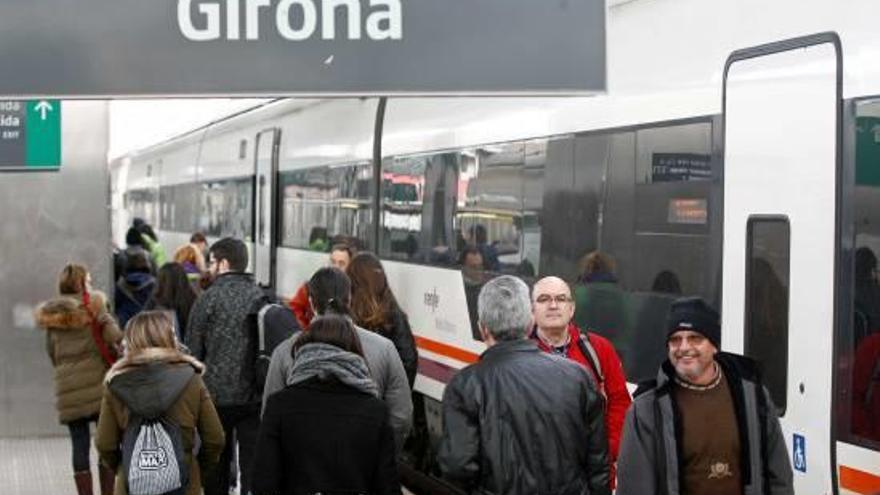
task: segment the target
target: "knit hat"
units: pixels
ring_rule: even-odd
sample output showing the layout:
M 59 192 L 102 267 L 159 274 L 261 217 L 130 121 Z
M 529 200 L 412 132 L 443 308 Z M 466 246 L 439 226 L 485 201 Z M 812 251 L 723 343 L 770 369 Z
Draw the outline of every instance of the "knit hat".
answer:
M 700 297 L 686 297 L 677 299 L 671 304 L 667 319 L 667 339 L 675 332 L 681 330 L 690 330 L 704 335 L 715 347 L 720 349 L 720 341 L 721 335 L 719 319 L 719 314 Z

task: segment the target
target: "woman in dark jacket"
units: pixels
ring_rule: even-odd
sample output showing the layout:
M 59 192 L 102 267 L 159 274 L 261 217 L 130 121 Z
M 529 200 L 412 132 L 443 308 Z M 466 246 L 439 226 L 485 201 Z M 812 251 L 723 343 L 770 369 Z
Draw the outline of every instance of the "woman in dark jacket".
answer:
M 115 289 L 115 311 L 120 327 L 124 328 L 129 319 L 144 309 L 153 292 L 155 285 L 155 280 L 150 270 L 150 262 L 143 251 L 134 251 L 128 254 L 126 263 L 125 274 L 117 283 Z
M 329 314 L 313 320 L 307 331 L 298 338 L 293 348 L 294 364 L 289 376 L 287 388 L 269 397 L 261 424 L 254 463 L 253 492 L 258 495 L 336 494 L 349 493 L 380 495 L 400 493 L 393 433 L 388 417 L 387 406 L 377 396 L 377 387 L 370 377 L 358 337 L 350 320 L 343 316 Z
M 346 271 L 352 281 L 352 315 L 357 325 L 380 334 L 393 342 L 404 366 L 411 388 L 414 382 L 418 365 L 418 355 L 412 331 L 407 316 L 399 306 L 390 288 L 383 268 L 378 258 L 370 252 L 362 252 L 354 256 Z
M 175 327 L 179 341 L 183 343 L 186 333 L 186 327 L 192 307 L 196 299 L 196 295 L 191 285 L 184 267 L 178 263 L 167 263 L 158 271 L 157 284 L 151 298 L 145 305 L 145 309 L 157 309 L 173 312 L 175 319 Z

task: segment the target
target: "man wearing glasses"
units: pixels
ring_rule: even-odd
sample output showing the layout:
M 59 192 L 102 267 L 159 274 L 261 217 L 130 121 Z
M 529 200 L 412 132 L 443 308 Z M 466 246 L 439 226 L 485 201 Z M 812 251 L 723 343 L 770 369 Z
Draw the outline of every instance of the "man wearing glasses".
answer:
M 535 326 L 530 333 L 530 338 L 536 341 L 540 349 L 546 352 L 563 356 L 579 363 L 589 370 L 605 400 L 605 425 L 609 443 L 608 449 L 612 483 L 614 479 L 614 466 L 616 462 L 625 415 L 631 403 L 631 399 L 626 386 L 626 379 L 621 361 L 610 341 L 600 335 L 578 328 L 572 320 L 575 312 L 575 305 L 570 288 L 566 282 L 557 277 L 550 276 L 541 279 L 534 285 L 532 293 L 532 312 Z

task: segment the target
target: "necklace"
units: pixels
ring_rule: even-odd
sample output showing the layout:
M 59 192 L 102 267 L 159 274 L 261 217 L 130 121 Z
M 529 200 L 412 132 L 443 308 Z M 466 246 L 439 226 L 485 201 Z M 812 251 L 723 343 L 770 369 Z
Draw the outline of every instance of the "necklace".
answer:
M 677 384 L 685 389 L 703 392 L 711 390 L 717 387 L 723 377 L 722 369 L 715 363 L 713 363 L 715 368 L 716 374 L 712 381 L 706 385 L 700 385 L 694 384 L 683 379 L 676 375 L 674 379 Z

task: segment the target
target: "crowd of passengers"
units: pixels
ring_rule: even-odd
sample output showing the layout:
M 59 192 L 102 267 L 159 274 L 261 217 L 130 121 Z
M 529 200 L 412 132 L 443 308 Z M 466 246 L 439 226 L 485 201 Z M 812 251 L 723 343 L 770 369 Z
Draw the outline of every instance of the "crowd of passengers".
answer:
M 58 416 L 71 432 L 75 484 L 79 495 L 94 493 L 90 461 L 91 423 L 97 423 L 93 442 L 99 456 L 98 479 L 101 494 L 227 494 L 237 486 L 241 494 L 401 494 L 398 462 L 406 444 L 428 434 L 421 395 L 412 393 L 419 360 L 413 332 L 388 283 L 382 264 L 374 254 L 333 245 L 328 266 L 317 270 L 282 307 L 247 274 L 248 248 L 241 240 L 226 237 L 209 246 L 201 233 L 176 250 L 170 263 L 150 226 L 139 220 L 128 231 L 126 248 L 116 253 L 118 277 L 112 300 L 93 288 L 88 268 L 73 263 L 63 268 L 58 285 L 59 295 L 37 308 L 37 321 L 47 332 L 47 348 L 54 367 Z M 666 333 L 667 356 L 654 380 L 640 385 L 632 400 L 621 360 L 610 341 L 573 321 L 577 300 L 565 280 L 552 276 L 539 279 L 531 289 L 519 278 L 505 274 L 482 283 L 476 301 L 477 330 L 487 348 L 476 361 L 454 375 L 443 393 L 443 430 L 436 461 L 443 478 L 467 494 L 550 494 L 695 495 L 792 494 L 792 473 L 776 410 L 752 360 L 721 351 L 719 314 L 700 298 L 677 298 L 659 327 Z M 282 335 L 269 349 L 258 350 L 263 334 Z

